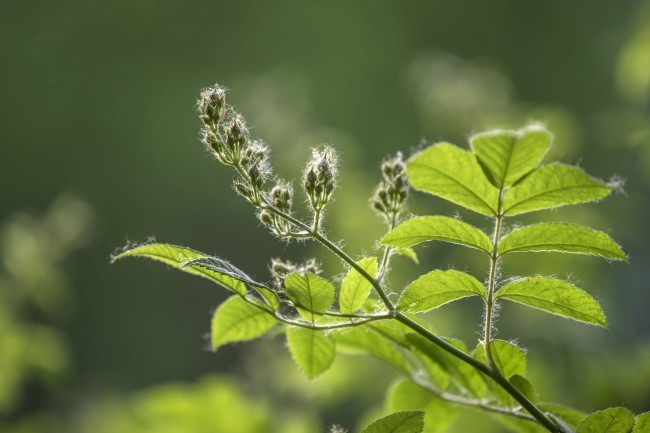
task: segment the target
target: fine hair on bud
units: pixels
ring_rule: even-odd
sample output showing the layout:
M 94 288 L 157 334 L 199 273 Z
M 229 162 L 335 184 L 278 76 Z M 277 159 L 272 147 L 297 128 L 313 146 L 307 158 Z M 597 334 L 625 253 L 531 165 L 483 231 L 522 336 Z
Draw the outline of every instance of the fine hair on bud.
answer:
M 371 199 L 372 208 L 381 215 L 388 221 L 394 221 L 399 215 L 408 197 L 409 183 L 403 158 L 401 153 L 397 153 L 395 157 L 385 160 L 381 166 L 382 179 Z
M 312 208 L 316 211 L 320 211 L 327 203 L 330 198 L 335 187 L 336 179 L 338 172 L 338 162 L 336 153 L 332 147 L 325 145 L 314 149 L 313 148 L 311 157 L 304 170 L 302 183 Z
M 215 86 L 205 88 L 201 91 L 199 100 L 197 105 L 200 119 L 208 126 L 216 126 L 225 119 L 227 112 L 226 97 L 226 89 L 216 83 Z

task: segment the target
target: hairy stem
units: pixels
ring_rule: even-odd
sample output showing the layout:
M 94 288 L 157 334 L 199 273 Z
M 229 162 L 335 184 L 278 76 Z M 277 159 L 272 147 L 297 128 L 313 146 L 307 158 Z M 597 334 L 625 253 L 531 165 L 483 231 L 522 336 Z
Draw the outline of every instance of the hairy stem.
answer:
M 376 279 L 381 282 L 383 279 L 384 275 L 387 271 L 390 262 L 390 258 L 392 249 L 393 248 L 387 245 L 384 249 L 383 255 L 381 260 Z M 391 219 L 388 225 L 389 227 L 389 232 L 395 228 L 397 220 L 397 215 L 394 213 L 391 214 Z
M 493 325 L 494 295 L 499 257 L 497 251 L 502 224 L 503 217 L 500 212 L 496 217 L 492 242 L 493 248 L 490 257 L 490 265 L 488 281 L 487 296 L 485 304 L 485 320 L 483 333 L 484 337 L 483 343 L 485 347 L 486 358 L 488 366 L 493 370 L 497 369 L 492 356 L 490 344 L 492 338 L 491 333 Z

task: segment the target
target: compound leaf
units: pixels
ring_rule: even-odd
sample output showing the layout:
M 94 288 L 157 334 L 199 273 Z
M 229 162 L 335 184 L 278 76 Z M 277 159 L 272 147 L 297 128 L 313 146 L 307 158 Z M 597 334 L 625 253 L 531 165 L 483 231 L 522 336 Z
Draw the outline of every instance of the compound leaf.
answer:
M 420 411 L 405 411 L 392 414 L 377 420 L 365 428 L 361 433 L 422 433 L 424 426 L 424 412 Z
M 496 130 L 477 134 L 470 138 L 470 145 L 486 175 L 492 184 L 500 189 L 509 187 L 538 166 L 551 145 L 553 138 L 552 134 L 541 126 L 530 126 L 519 131 L 511 130 Z
M 413 156 L 407 163 L 407 171 L 410 183 L 414 188 L 437 196 L 474 211 L 491 217 L 497 213 L 499 191 L 489 182 L 478 163 L 474 155 L 470 152 L 448 143 L 438 143 Z
M 335 288 L 330 282 L 313 274 L 309 273 L 302 275 L 299 273 L 293 273 L 285 278 L 284 283 L 288 296 L 299 310 L 302 316 L 308 320 L 315 321 L 314 313 L 322 313 L 327 311 L 333 303 L 335 296 Z
M 500 372 L 508 379 L 515 375 L 524 376 L 526 371 L 527 365 L 526 354 L 521 348 L 507 341 L 497 339 L 491 341 L 490 346 L 493 359 Z M 485 352 L 485 348 L 483 344 L 479 344 L 476 348 L 474 355 L 475 358 L 480 360 L 485 363 L 487 362 Z
M 577 225 L 562 223 L 541 223 L 531 225 L 515 230 L 503 237 L 498 246 L 498 254 L 502 255 L 509 252 L 540 252 L 544 251 L 596 255 L 611 260 L 627 260 L 626 256 L 618 244 L 606 233 Z
M 357 271 L 352 267 L 348 272 L 342 284 L 339 295 L 339 303 L 341 312 L 347 314 L 352 314 L 359 310 L 364 304 L 371 292 L 372 284 Z M 372 277 L 376 277 L 378 264 L 376 257 L 369 257 L 360 260 L 356 263 Z
M 220 305 L 213 316 L 211 326 L 211 333 L 212 349 L 216 351 L 219 347 L 232 342 L 247 341 L 259 337 L 268 331 L 274 326 L 276 322 L 275 318 L 266 311 L 258 307 L 251 304 L 238 296 L 232 296 Z
M 397 305 L 398 309 L 413 312 L 422 312 L 431 310 L 449 302 L 466 297 L 478 295 L 482 297 L 486 296 L 485 288 L 480 282 L 470 275 L 456 270 L 435 270 L 420 277 L 408 286 L 402 294 Z
M 503 203 L 503 214 L 509 216 L 516 215 L 539 210 L 598 200 L 603 198 L 610 194 L 611 188 L 601 181 L 588 175 L 579 168 L 563 164 L 556 163 L 543 166 L 531 173 L 519 183 L 511 188 L 505 193 Z
M 316 330 L 299 327 L 289 327 L 287 330 L 287 340 L 289 349 L 295 362 L 307 376 L 311 380 L 315 378 L 327 370 L 333 362 L 335 357 L 335 340 L 330 336 Z
M 533 277 L 516 280 L 502 287 L 496 294 L 497 298 L 506 299 L 536 308 L 553 314 L 607 328 L 607 322 L 604 314 L 597 301 L 584 291 L 562 280 L 540 277 Z
M 650 433 L 650 412 L 646 412 L 636 416 L 635 421 L 634 427 L 631 433 Z
M 199 259 L 210 258 L 207 255 L 191 249 L 174 245 L 161 243 L 151 243 L 130 248 L 112 257 L 112 263 L 126 257 L 142 257 L 161 262 L 187 273 L 200 276 L 209 280 L 241 296 L 245 296 L 247 291 L 244 282 L 252 281 L 248 276 L 227 262 L 220 260 L 224 265 L 221 269 L 222 271 L 213 270 L 197 264 L 189 264 L 187 263 Z M 212 258 L 216 260 L 220 259 Z
M 635 425 L 634 418 L 631 412 L 625 408 L 621 407 L 616 407 L 593 413 L 581 421 L 578 425 L 576 433 L 630 433 Z
M 454 218 L 439 216 L 425 216 L 410 219 L 399 225 L 382 239 L 382 243 L 397 248 L 406 248 L 427 241 L 436 240 L 458 244 L 477 249 L 490 253 L 492 250 L 492 243 L 489 238 L 483 231 L 476 228 L 469 224 Z

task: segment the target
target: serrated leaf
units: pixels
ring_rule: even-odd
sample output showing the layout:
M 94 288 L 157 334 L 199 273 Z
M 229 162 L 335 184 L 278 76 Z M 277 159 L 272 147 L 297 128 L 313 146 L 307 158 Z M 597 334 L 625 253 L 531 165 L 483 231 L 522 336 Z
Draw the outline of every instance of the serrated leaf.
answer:
M 388 411 L 394 412 L 412 410 L 421 410 L 425 412 L 423 433 L 437 433 L 445 432 L 456 419 L 460 413 L 459 408 L 438 398 L 429 391 L 409 380 L 402 380 L 392 385 L 388 393 L 386 405 Z
M 541 126 L 530 126 L 519 131 L 511 130 L 497 130 L 476 134 L 470 138 L 470 145 L 486 175 L 493 185 L 501 189 L 509 187 L 525 175 L 537 167 L 550 147 L 553 139 L 552 134 Z
M 506 299 L 539 309 L 560 316 L 600 326 L 607 327 L 607 322 L 604 314 L 598 302 L 584 291 L 564 281 L 556 279 L 539 277 L 535 277 L 517 280 L 502 287 L 496 294 L 496 298 Z
M 322 313 L 327 311 L 333 303 L 335 296 L 335 288 L 330 282 L 313 274 L 308 273 L 304 275 L 297 273 L 293 273 L 285 278 L 284 283 L 288 296 L 296 306 L 303 317 L 314 322 L 315 318 L 315 313 Z
M 513 231 L 501 239 L 498 246 L 498 254 L 502 255 L 511 252 L 542 252 L 546 251 L 595 255 L 611 260 L 627 260 L 626 256 L 618 244 L 609 236 L 603 232 L 576 225 L 563 223 L 541 223 L 523 227 Z
M 636 416 L 635 421 L 634 427 L 631 433 L 650 433 L 650 412 L 646 412 Z
M 504 196 L 503 205 L 504 215 L 511 216 L 544 209 L 548 209 L 562 206 L 599 200 L 610 194 L 611 188 L 601 181 L 590 176 L 577 167 L 556 163 L 540 167 L 507 191 Z
M 631 412 L 625 408 L 621 407 L 611 408 L 591 414 L 579 423 L 576 433 L 630 433 L 634 426 L 634 418 Z
M 187 273 L 200 276 L 209 280 L 241 296 L 245 296 L 247 291 L 244 283 L 234 276 L 229 274 L 208 269 L 202 266 L 194 265 L 187 265 L 189 261 L 210 257 L 202 253 L 188 248 L 168 244 L 158 243 L 151 243 L 131 248 L 123 252 L 112 257 L 112 263 L 126 257 L 142 257 L 161 262 Z
M 520 348 L 509 342 L 495 339 L 491 341 L 490 345 L 493 360 L 501 373 L 508 379 L 515 375 L 525 376 L 527 365 L 525 352 Z M 485 363 L 487 362 L 484 344 L 479 344 L 476 348 L 474 355 L 475 358 L 480 360 Z
M 351 268 L 348 272 L 341 286 L 339 297 L 339 303 L 341 312 L 345 314 L 352 314 L 356 312 L 361 308 L 371 292 L 372 284 L 357 271 Z M 371 277 L 375 278 L 377 273 L 377 260 L 374 256 L 359 260 L 357 264 L 368 273 Z
M 395 368 L 406 375 L 410 375 L 412 371 L 411 366 L 404 356 L 393 343 L 373 326 L 361 326 L 352 328 L 342 329 L 333 333 L 338 345 L 357 351 L 360 350 L 371 355 Z
M 335 357 L 335 340 L 330 336 L 316 330 L 298 327 L 289 327 L 286 332 L 288 345 L 290 351 L 295 362 L 307 376 L 311 380 L 315 378 L 327 370 L 333 362 Z
M 365 428 L 361 433 L 422 433 L 424 426 L 424 412 L 420 411 L 405 411 L 395 413 L 382 418 L 374 422 Z
M 454 218 L 439 216 L 425 216 L 410 219 L 399 225 L 382 239 L 382 243 L 397 248 L 401 248 L 410 247 L 426 241 L 435 240 L 458 244 L 477 249 L 490 253 L 492 250 L 492 243 L 487 235 L 482 231 L 469 224 Z
M 490 216 L 496 215 L 498 205 L 499 191 L 489 182 L 478 163 L 474 155 L 470 152 L 448 143 L 438 143 L 413 156 L 407 163 L 407 171 L 410 183 L 414 188 L 440 197 L 479 213 Z
M 211 333 L 212 349 L 216 351 L 219 347 L 232 342 L 247 341 L 258 337 L 262 335 L 272 328 L 276 323 L 276 319 L 266 311 L 247 302 L 239 296 L 232 296 L 222 303 L 216 311 L 212 319 L 211 328 Z
M 456 270 L 435 270 L 420 277 L 408 286 L 402 294 L 397 305 L 398 309 L 413 312 L 422 312 L 431 310 L 449 302 L 466 297 L 478 295 L 482 297 L 486 296 L 485 288 L 480 282 L 470 275 Z
M 441 366 L 450 376 L 456 384 L 474 396 L 481 398 L 485 395 L 487 385 L 476 369 L 455 357 L 438 346 L 433 344 L 418 334 L 411 333 L 406 335 L 406 339 L 419 351 Z M 467 348 L 461 341 L 449 339 L 445 340 L 458 349 L 467 353 Z

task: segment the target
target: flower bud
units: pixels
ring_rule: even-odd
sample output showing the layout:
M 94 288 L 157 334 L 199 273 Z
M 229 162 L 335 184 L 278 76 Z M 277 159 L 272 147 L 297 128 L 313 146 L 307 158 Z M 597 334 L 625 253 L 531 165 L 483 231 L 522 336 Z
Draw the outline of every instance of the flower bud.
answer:
M 388 220 L 394 219 L 400 212 L 408 196 L 409 183 L 401 153 L 398 153 L 395 158 L 387 160 L 382 163 L 381 170 L 383 178 L 371 200 L 373 209 L 374 209 Z
M 226 91 L 223 87 L 216 85 L 213 87 L 209 87 L 202 90 L 200 94 L 200 98 L 198 102 L 198 108 L 199 116 L 204 123 L 209 126 L 215 126 L 225 118 L 227 110 L 225 98 Z
M 231 152 L 236 153 L 245 146 L 248 141 L 249 136 L 249 132 L 244 120 L 240 114 L 236 113 L 224 127 L 226 143 Z
M 330 198 L 335 186 L 335 179 L 337 171 L 337 165 L 336 156 L 333 149 L 329 147 L 322 147 L 324 148 L 312 150 L 312 156 L 305 169 L 303 177 L 303 186 L 308 197 L 311 205 L 314 210 L 319 210 L 323 208 Z
M 258 218 L 263 224 L 268 225 L 272 225 L 273 223 L 273 216 L 268 211 L 264 210 L 263 210 L 258 213 Z
M 293 191 L 290 184 L 283 181 L 278 181 L 276 185 L 272 189 L 270 192 L 270 199 L 273 205 L 280 210 L 286 213 L 290 212 L 292 205 Z

